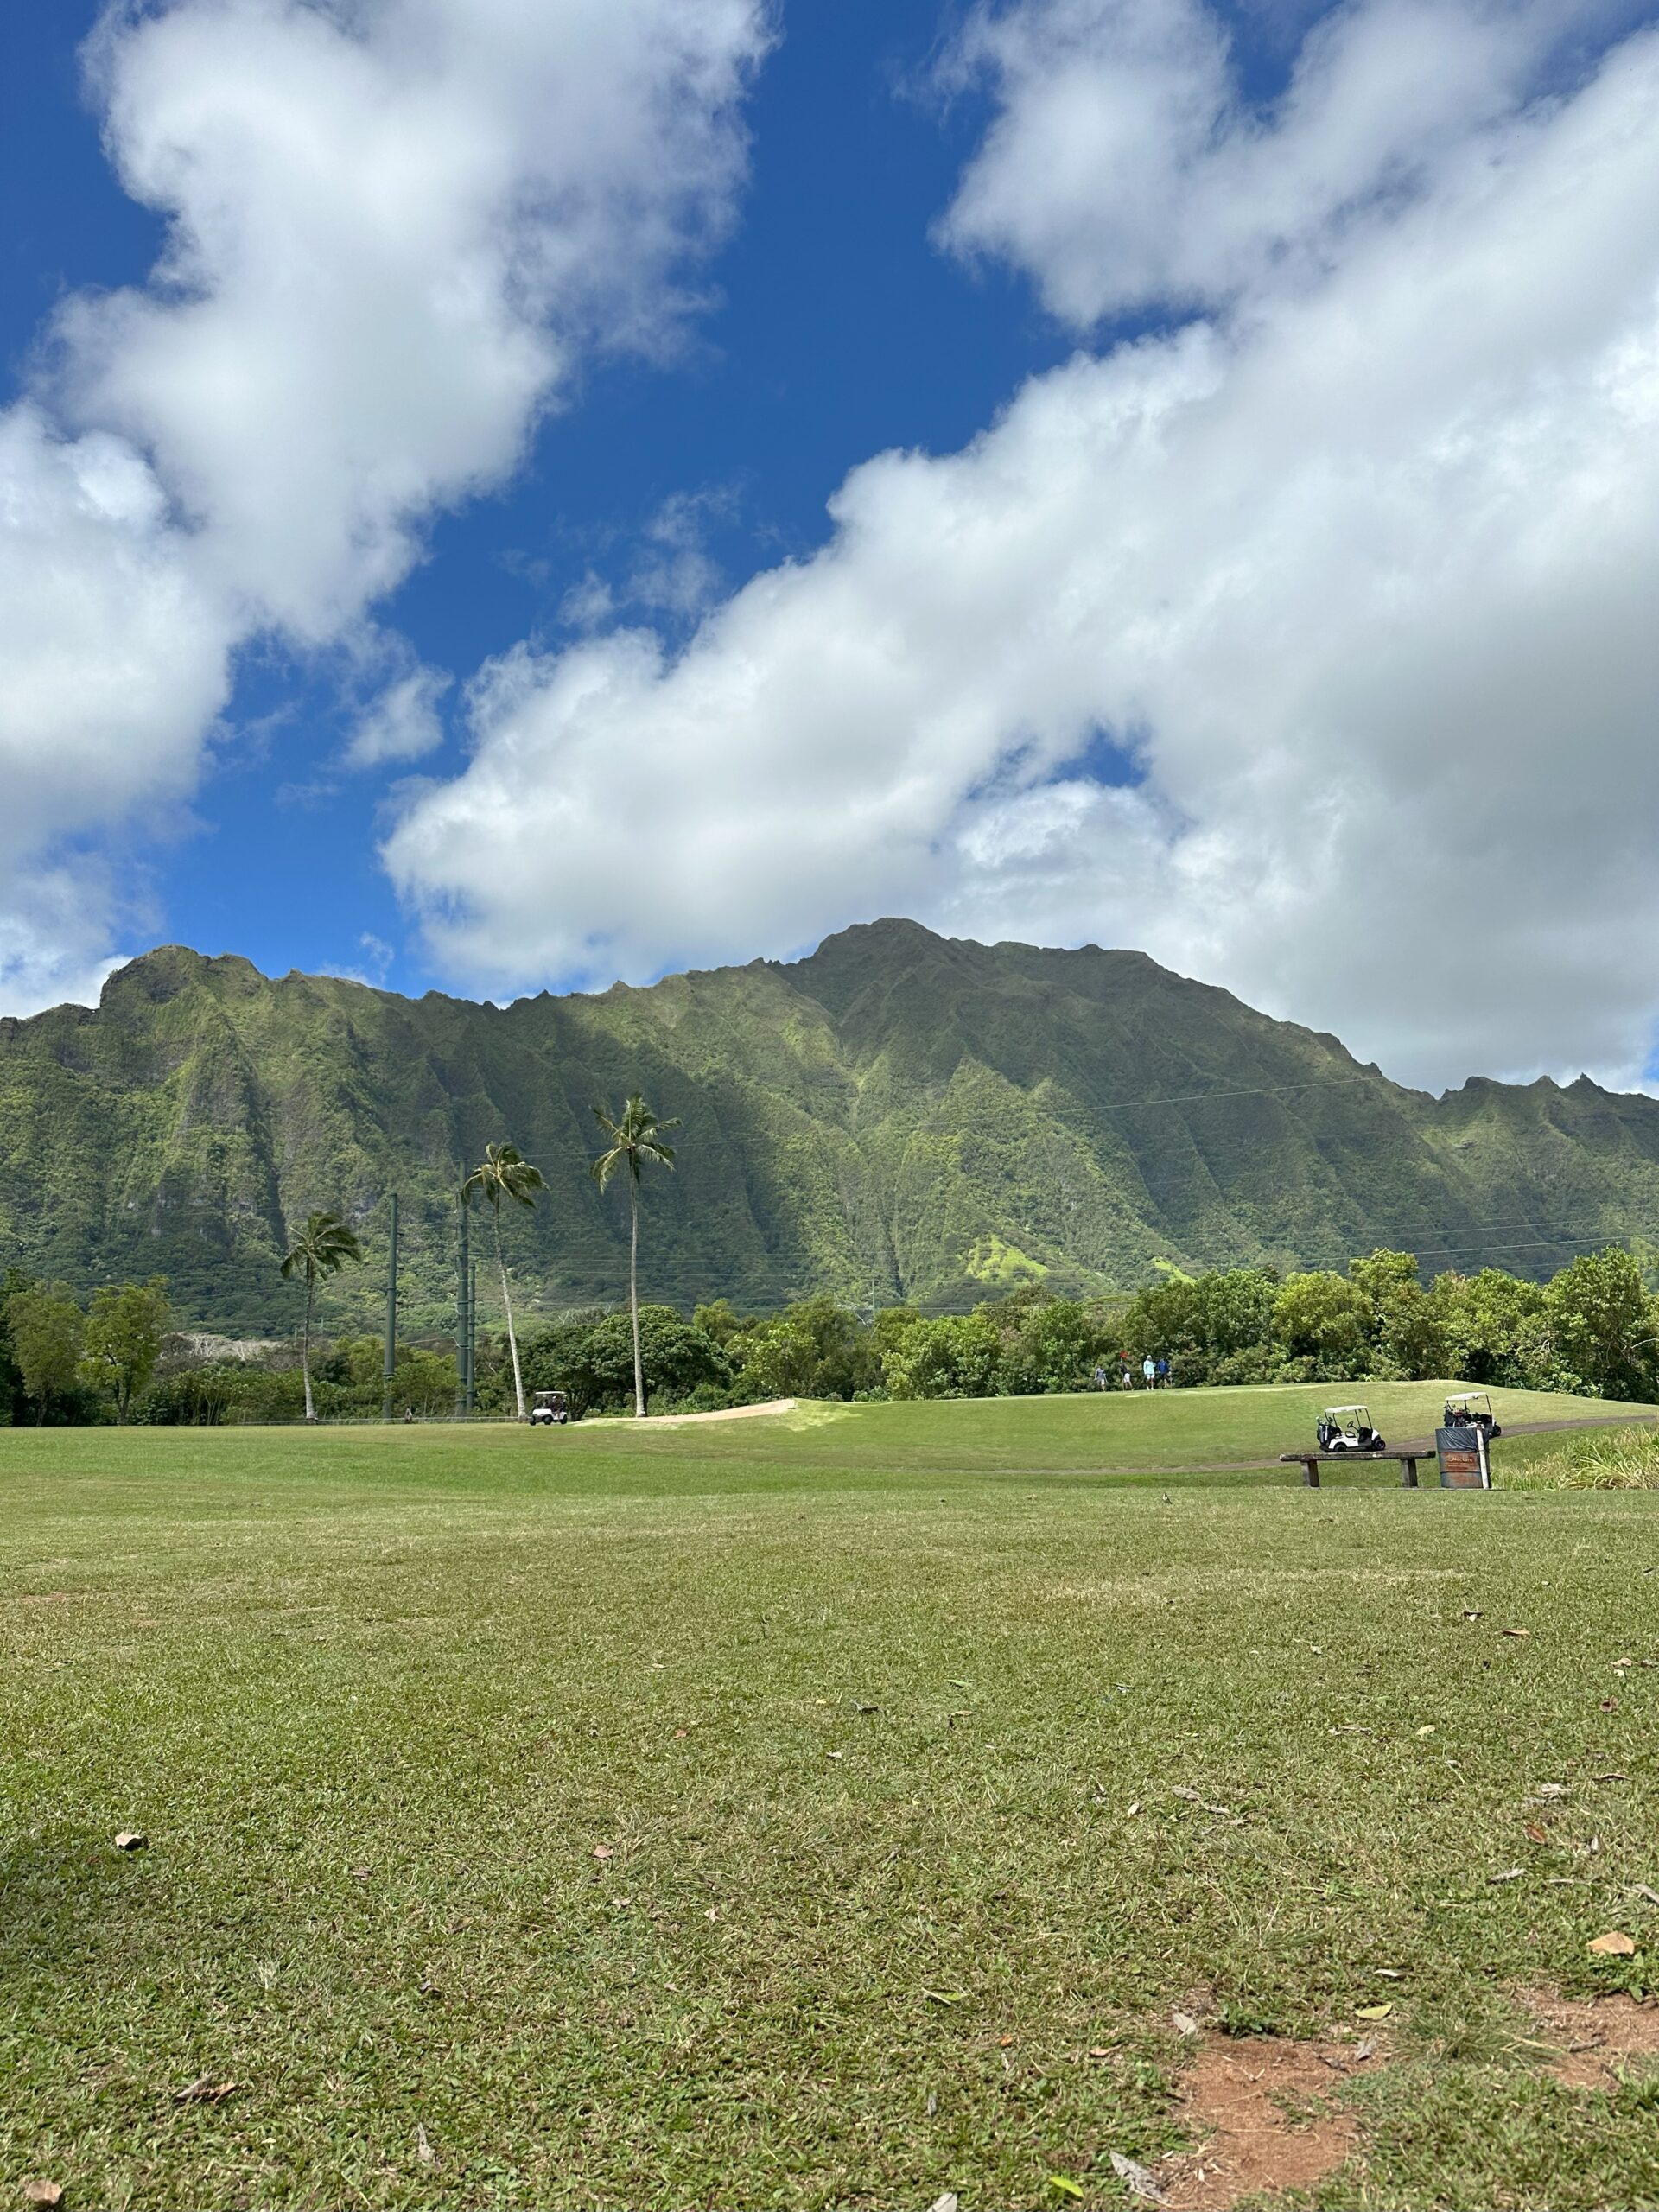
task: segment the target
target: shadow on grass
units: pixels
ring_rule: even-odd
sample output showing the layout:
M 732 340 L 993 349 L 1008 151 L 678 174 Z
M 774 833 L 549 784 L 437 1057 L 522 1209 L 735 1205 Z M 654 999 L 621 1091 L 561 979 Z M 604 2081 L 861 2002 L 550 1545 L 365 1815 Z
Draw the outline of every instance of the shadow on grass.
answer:
M 0 1982 L 12 1982 L 29 1973 L 70 1967 L 80 1974 L 118 1963 L 173 1916 L 172 1901 L 144 1852 L 117 1851 L 111 1837 L 67 1826 L 0 1846 Z

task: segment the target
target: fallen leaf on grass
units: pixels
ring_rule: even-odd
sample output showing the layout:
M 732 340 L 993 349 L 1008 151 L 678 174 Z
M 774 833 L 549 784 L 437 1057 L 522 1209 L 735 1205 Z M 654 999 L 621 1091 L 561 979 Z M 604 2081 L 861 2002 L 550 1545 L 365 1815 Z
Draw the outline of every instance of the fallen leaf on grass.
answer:
M 1659 1892 L 1646 1884 L 1635 1885 L 1632 1894 L 1653 1905 L 1659 1906 Z
M 1387 2002 L 1372 2005 L 1356 2007 L 1355 2017 L 1364 2021 L 1380 2021 L 1389 2017 L 1394 2010 L 1392 2003 Z
M 148 1848 L 148 1837 L 141 1831 L 124 1830 L 117 1833 L 113 1840 L 114 1848 L 125 1853 L 140 1851 Z
M 423 2125 L 417 2123 L 416 2134 L 416 2151 L 418 2158 L 423 2164 L 429 2166 L 436 2164 L 436 2155 Z
M 1618 1710 L 1618 1700 L 1611 1698 L 1606 1698 L 1599 1701 L 1599 1709 L 1605 1713 L 1611 1713 Z
M 920 1993 L 925 1999 L 945 2005 L 953 2005 L 966 2000 L 969 1993 L 965 1991 L 949 1993 L 925 1987 Z
M 1130 1803 L 1127 1808 L 1126 1817 L 1134 1817 L 1139 1815 L 1142 1808 L 1141 1802 L 1138 1800 Z
M 717 1920 L 719 1910 L 717 1907 L 712 1906 L 705 1910 L 704 1917 L 712 1923 Z
M 955 2192 L 947 2191 L 940 2196 L 930 2209 L 928 2212 L 959 2212 L 959 2198 Z
M 1149 2170 L 1138 2162 L 1114 2150 L 1109 2155 L 1113 2171 L 1125 2183 L 1132 2195 L 1155 2203 L 1163 2202 L 1163 2196 Z
M 62 2202 L 63 2191 L 60 2184 L 44 2177 L 30 2177 L 22 2182 L 21 2193 L 25 2202 L 30 2204 L 46 2207 L 56 2207 Z
M 1198 2021 L 1191 2015 L 1180 2009 L 1172 2012 L 1172 2023 L 1178 2033 L 1185 2036 L 1196 2035 L 1200 2031 Z
M 1109 2046 L 1094 2046 L 1090 2049 L 1088 2055 L 1090 2059 L 1105 2059 L 1111 2055 Z
M 830 1758 L 835 1760 L 840 1760 L 844 1758 L 844 1754 L 838 1751 L 831 1751 L 825 1755 Z
M 1624 1781 L 1629 1777 L 1623 1770 L 1610 1770 L 1605 1772 L 1599 1773 L 1592 1777 L 1598 1785 Z
M 1398 1980 L 1405 1978 L 1403 1970 L 1383 1968 L 1380 1967 L 1375 1970 L 1380 1978 L 1394 1980 Z
M 1069 2197 L 1080 2200 L 1084 2196 L 1084 2190 L 1071 2178 L 1052 2172 L 1048 2177 L 1048 2187 Z
M 1436 1732 L 1435 1724 L 1424 1724 L 1417 1728 L 1415 1732 L 1418 1738 L 1426 1738 Z
M 1356 2063 L 1363 2063 L 1374 2056 L 1376 2049 L 1376 2043 L 1371 2038 L 1368 2037 L 1362 2040 L 1357 2047 L 1353 2055 Z
M 1516 1638 L 1529 1638 L 1531 1632 L 1527 1629 L 1516 1627 L 1507 1627 L 1499 1631 L 1503 1636 Z
M 1548 1782 L 1536 1785 L 1536 1795 L 1541 1800 L 1556 1800 L 1569 1795 L 1569 1786 L 1556 1783 Z
M 1529 1822 L 1525 1824 L 1523 1831 L 1528 1840 L 1538 1845 L 1542 1845 L 1548 1843 L 1548 1834 L 1541 1825 L 1535 1822 Z
M 1631 1936 L 1621 1931 L 1608 1931 L 1588 1942 L 1587 1950 L 1592 1955 L 1624 1957 L 1635 1955 L 1638 1947 Z
M 603 1845 L 596 1845 L 593 1851 L 593 1857 L 597 1860 L 602 1861 L 609 1859 L 613 1854 L 613 1847 Z
M 1188 1787 L 1176 1786 L 1172 1789 L 1171 1794 L 1178 1798 L 1194 1803 L 1202 1803 L 1201 1792 Z
M 1525 1871 L 1522 1867 L 1516 1867 L 1495 1873 L 1488 1877 L 1489 1882 L 1495 1885 L 1507 1883 L 1523 1878 Z
M 181 2105 L 194 2103 L 219 2104 L 245 2086 L 234 2079 L 216 2080 L 212 2075 L 204 2075 L 173 2094 L 173 2102 Z

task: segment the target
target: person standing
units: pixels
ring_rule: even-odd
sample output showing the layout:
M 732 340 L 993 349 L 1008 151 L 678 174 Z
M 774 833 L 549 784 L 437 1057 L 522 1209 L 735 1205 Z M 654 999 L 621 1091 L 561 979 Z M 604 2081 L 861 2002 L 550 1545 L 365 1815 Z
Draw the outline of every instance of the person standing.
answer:
M 1093 1382 L 1096 1389 L 1103 1392 L 1106 1389 L 1108 1378 L 1104 1364 L 1097 1362 L 1093 1371 Z
M 1147 1389 L 1151 1389 L 1156 1387 L 1157 1367 L 1154 1357 L 1149 1353 L 1145 1356 L 1142 1363 L 1142 1373 Z

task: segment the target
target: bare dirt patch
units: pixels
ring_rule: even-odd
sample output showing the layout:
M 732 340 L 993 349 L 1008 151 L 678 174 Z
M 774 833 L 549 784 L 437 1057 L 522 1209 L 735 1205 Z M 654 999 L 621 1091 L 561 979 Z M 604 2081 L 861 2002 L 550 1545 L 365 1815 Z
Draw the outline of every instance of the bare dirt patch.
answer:
M 1343 2163 L 1354 2149 L 1358 2128 L 1352 2116 L 1334 2108 L 1331 2097 L 1344 2078 L 1375 2062 L 1375 2050 L 1351 2042 L 1302 2043 L 1272 2036 L 1235 2037 L 1211 2032 L 1195 2041 L 1175 2115 L 1198 2139 L 1197 2148 L 1162 2160 L 1154 2176 L 1167 2212 L 1221 2212 L 1262 2192 L 1309 2188 Z
M 1543 2032 L 1529 2047 L 1537 2050 L 1555 2079 L 1568 2088 L 1608 2089 L 1616 2087 L 1630 2062 L 1659 2061 L 1659 2005 L 1642 2003 L 1620 1992 L 1586 2000 L 1569 1999 L 1546 1989 L 1521 1993 L 1521 1999 Z

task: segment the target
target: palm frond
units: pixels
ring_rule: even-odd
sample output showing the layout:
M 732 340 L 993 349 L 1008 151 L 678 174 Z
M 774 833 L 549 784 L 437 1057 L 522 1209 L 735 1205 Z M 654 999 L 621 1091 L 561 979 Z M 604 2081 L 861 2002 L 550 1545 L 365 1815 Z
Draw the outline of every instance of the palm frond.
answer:
M 308 1276 L 330 1276 L 348 1263 L 361 1264 L 365 1257 L 358 1235 L 349 1224 L 330 1211 L 314 1211 L 294 1238 L 291 1248 L 280 1262 L 280 1273 L 287 1280 L 303 1271 Z
M 527 1207 L 533 1206 L 536 1195 L 550 1188 L 540 1170 L 524 1158 L 515 1144 L 507 1141 L 486 1145 L 485 1160 L 467 1176 L 461 1186 L 461 1199 L 469 1205 L 474 1195 L 482 1195 L 499 1212 L 503 1198 L 510 1198 Z

